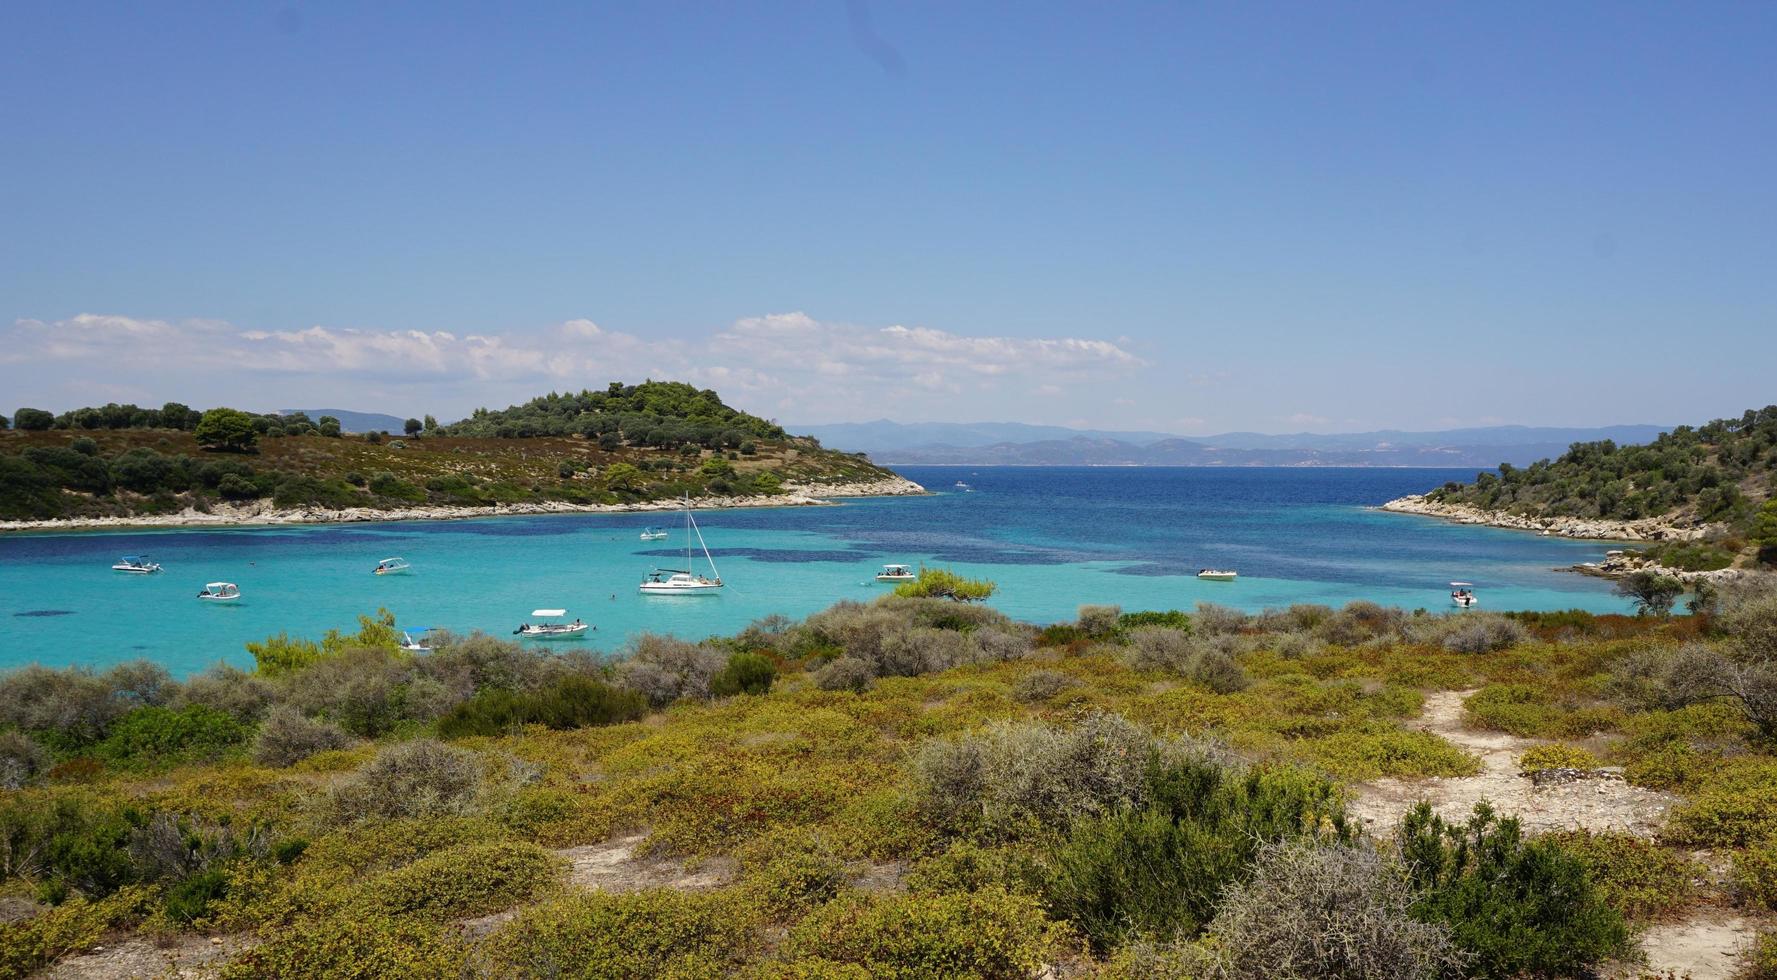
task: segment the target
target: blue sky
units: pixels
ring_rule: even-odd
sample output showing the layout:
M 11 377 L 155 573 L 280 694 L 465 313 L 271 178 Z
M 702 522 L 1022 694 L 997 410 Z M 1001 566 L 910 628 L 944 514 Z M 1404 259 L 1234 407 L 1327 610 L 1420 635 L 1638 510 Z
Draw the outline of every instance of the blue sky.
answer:
M 118 400 L 327 406 L 446 416 L 543 392 L 653 376 L 691 379 L 754 411 L 792 421 L 1000 419 L 1182 432 L 1700 421 L 1777 399 L 1777 4 L 849 4 L 13 3 L 0 15 L 0 412 Z

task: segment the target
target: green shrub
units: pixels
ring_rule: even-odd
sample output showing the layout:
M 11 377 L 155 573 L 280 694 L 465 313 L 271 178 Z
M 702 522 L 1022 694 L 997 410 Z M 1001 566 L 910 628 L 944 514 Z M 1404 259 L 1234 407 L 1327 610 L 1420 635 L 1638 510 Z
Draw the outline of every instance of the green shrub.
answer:
M 761 836 L 743 847 L 739 855 L 744 887 L 761 908 L 778 917 L 794 917 L 831 899 L 839 893 L 848 881 L 846 867 L 831 840 L 818 831 L 787 829 Z
M 1399 868 L 1390 864 L 1369 844 L 1337 845 L 1296 842 L 1268 845 L 1259 853 L 1251 880 L 1230 887 L 1209 927 L 1207 947 L 1213 952 L 1216 976 L 1228 980 L 1267 980 L 1274 977 L 1325 978 L 1389 978 L 1393 980 L 1436 980 L 1460 974 L 1464 959 L 1444 925 L 1417 921 L 1411 915 L 1412 895 Z
M 870 687 L 875 678 L 874 671 L 869 663 L 853 657 L 840 657 L 828 663 L 815 672 L 814 684 L 823 691 L 841 691 L 862 692 Z
M 1043 889 L 1051 913 L 1074 924 L 1100 950 L 1109 950 L 1132 936 L 1161 940 L 1194 935 L 1207 923 L 1224 888 L 1244 875 L 1264 842 L 1327 832 L 1338 838 L 1347 835 L 1337 791 L 1326 781 L 1295 769 L 1272 767 L 1247 768 L 1199 757 L 1156 760 L 1149 774 L 1148 806 L 1081 821 L 1054 853 Z
M 1559 709 L 1552 705 L 1546 692 L 1528 684 L 1492 684 L 1465 699 L 1464 708 L 1468 723 L 1477 728 L 1504 732 L 1522 737 L 1536 737 L 1551 733 L 1559 716 Z
M 8 730 L 0 732 L 0 790 L 16 790 L 33 781 L 36 776 L 50 766 L 51 758 L 48 750 L 34 739 L 20 732 Z
M 1739 980 L 1777 980 L 1777 932 L 1766 931 L 1759 934 L 1750 950 L 1745 953 L 1742 959 Z
M 1047 670 L 1037 670 L 1019 677 L 1012 685 L 1011 692 L 1013 699 L 1022 703 L 1038 703 L 1047 701 L 1062 691 L 1072 687 L 1078 687 L 1080 682 L 1067 675 Z
M 1550 834 L 1550 838 L 1585 864 L 1592 879 L 1607 902 L 1630 921 L 1644 921 L 1681 910 L 1689 905 L 1698 891 L 1697 881 L 1706 876 L 1708 870 L 1698 863 L 1645 839 L 1621 832 L 1576 830 Z
M 1733 855 L 1734 880 L 1741 892 L 1754 903 L 1768 909 L 1777 909 L 1777 838 L 1767 838 Z
M 711 694 L 718 697 L 725 697 L 743 694 L 760 695 L 769 691 L 776 677 L 776 669 L 772 662 L 764 656 L 753 653 L 739 653 L 732 655 L 724 668 L 711 678 Z
M 141 811 L 114 798 L 83 790 L 53 788 L 10 792 L 0 797 L 0 867 L 7 875 L 37 880 L 41 898 L 60 903 L 74 889 L 90 897 L 105 896 L 140 878 L 129 849 L 131 835 L 146 819 Z
M 1422 894 L 1414 912 L 1425 921 L 1447 924 L 1458 944 L 1473 957 L 1467 968 L 1471 976 L 1503 979 L 1525 973 L 1552 976 L 1576 976 L 1596 961 L 1624 950 L 1628 934 L 1621 914 L 1608 904 L 1582 859 L 1551 838 L 1525 839 L 1516 818 L 1498 819 L 1486 804 L 1479 804 L 1466 824 L 1448 825 L 1422 802 L 1403 819 L 1397 838 L 1408 874 Z
M 153 765 L 164 766 L 182 762 L 217 758 L 245 741 L 251 730 L 230 714 L 194 703 L 178 710 L 161 707 L 143 707 L 130 712 L 116 722 L 107 738 L 94 748 L 96 756 L 120 765 L 131 766 Z
M 640 719 L 647 713 L 647 700 L 641 693 L 611 686 L 584 676 L 571 675 L 535 691 L 520 692 L 496 688 L 485 689 L 469 700 L 460 703 L 438 721 L 438 732 L 447 737 L 504 735 L 525 725 L 536 724 L 559 730 L 613 724 Z
M 190 876 L 168 887 L 163 902 L 163 910 L 171 921 L 184 925 L 192 924 L 206 919 L 210 914 L 214 905 L 227 895 L 228 873 L 220 868 L 213 868 Z
M 983 980 L 1026 980 L 1068 947 L 1067 929 L 1047 920 L 1032 897 L 990 890 L 958 895 L 848 895 L 815 911 L 792 929 L 780 955 L 791 961 L 827 968 L 831 977 L 846 966 L 859 967 L 872 978 L 968 977 Z
M 754 917 L 727 894 L 658 890 L 623 893 L 596 892 L 566 896 L 525 910 L 485 941 L 496 975 L 546 977 L 562 980 L 647 980 L 657 977 L 719 976 L 731 974 L 754 945 Z
M 1777 835 L 1777 774 L 1766 772 L 1744 777 L 1724 779 L 1710 785 L 1671 811 L 1662 838 L 1680 845 L 1706 848 L 1725 847 L 1744 847 Z
M 991 596 L 997 588 L 992 581 L 966 578 L 948 570 L 922 568 L 914 581 L 901 583 L 895 587 L 893 595 L 907 598 L 940 598 L 963 602 L 983 601 Z
M 1191 630 L 1191 616 L 1179 610 L 1168 610 L 1164 611 L 1142 611 L 1121 613 L 1118 620 L 1118 628 L 1124 631 L 1143 626 L 1157 626 L 1186 631 Z

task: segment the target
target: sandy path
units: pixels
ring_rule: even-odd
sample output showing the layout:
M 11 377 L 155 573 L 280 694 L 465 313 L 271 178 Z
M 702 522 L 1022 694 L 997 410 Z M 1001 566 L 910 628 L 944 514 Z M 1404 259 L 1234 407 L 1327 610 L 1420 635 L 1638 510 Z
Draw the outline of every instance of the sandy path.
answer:
M 1465 819 L 1478 801 L 1489 801 L 1501 814 L 1517 816 L 1529 833 L 1566 829 L 1619 830 L 1643 836 L 1655 835 L 1676 798 L 1668 794 L 1629 785 L 1619 777 L 1586 779 L 1564 784 L 1536 786 L 1518 771 L 1521 752 L 1543 742 L 1500 733 L 1469 730 L 1464 726 L 1463 703 L 1472 691 L 1440 691 L 1427 696 L 1422 714 L 1407 725 L 1439 736 L 1478 756 L 1484 770 L 1477 776 L 1409 780 L 1386 778 L 1357 786 L 1352 812 L 1371 833 L 1386 834 L 1419 799 L 1428 800 L 1447 821 Z

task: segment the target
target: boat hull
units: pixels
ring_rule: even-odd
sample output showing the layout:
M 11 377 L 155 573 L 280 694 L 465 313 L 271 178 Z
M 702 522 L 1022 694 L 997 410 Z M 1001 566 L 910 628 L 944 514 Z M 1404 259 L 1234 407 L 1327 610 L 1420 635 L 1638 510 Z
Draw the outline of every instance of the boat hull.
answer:
M 519 631 L 518 635 L 522 638 L 545 641 L 576 639 L 582 637 L 590 628 L 587 623 L 550 630 L 525 630 Z
M 1197 577 L 1201 580 L 1207 581 L 1232 582 L 1237 579 L 1237 573 L 1226 573 L 1208 574 L 1200 573 Z
M 722 586 L 715 584 L 702 584 L 676 585 L 665 583 L 644 583 L 638 587 L 639 593 L 647 595 L 668 595 L 677 596 L 710 595 L 718 594 Z
M 159 566 L 145 567 L 115 565 L 111 567 L 116 571 L 131 574 L 150 574 L 158 572 L 161 570 Z

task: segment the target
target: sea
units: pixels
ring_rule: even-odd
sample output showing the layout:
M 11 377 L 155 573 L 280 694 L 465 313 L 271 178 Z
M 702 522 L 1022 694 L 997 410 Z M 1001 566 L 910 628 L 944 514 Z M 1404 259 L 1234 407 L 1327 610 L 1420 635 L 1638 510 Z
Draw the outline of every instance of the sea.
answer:
M 699 511 L 696 519 L 726 586 L 718 596 L 644 597 L 635 588 L 653 567 L 684 567 L 684 522 L 670 514 L 581 514 L 247 528 L 0 534 L 0 670 L 26 664 L 103 666 L 146 657 L 183 676 L 220 662 L 252 666 L 244 644 L 280 632 L 315 638 L 331 628 L 355 629 L 356 617 L 388 609 L 407 630 L 437 627 L 507 636 L 539 608 L 561 608 L 596 627 L 581 640 L 554 643 L 617 654 L 632 636 L 651 631 L 693 639 L 731 633 L 768 614 L 802 617 L 841 600 L 867 601 L 890 589 L 873 578 L 885 562 L 942 567 L 998 583 L 991 605 L 1018 619 L 1039 623 L 1071 620 L 1081 604 L 1117 604 L 1126 610 L 1185 609 L 1204 601 L 1251 611 L 1303 602 L 1340 605 L 1356 599 L 1449 613 L 1449 582 L 1473 582 L 1483 609 L 1629 611 L 1604 581 L 1561 570 L 1601 556 L 1611 546 L 1376 511 L 1382 501 L 1475 476 L 1472 469 L 991 467 L 908 466 L 895 469 L 934 492 L 927 496 L 847 500 L 834 506 Z M 238 583 L 244 597 L 232 604 L 199 601 L 195 593 L 212 580 Z M 144 577 L 110 570 L 126 553 L 150 555 L 165 571 Z M 408 575 L 374 576 L 377 561 L 398 555 L 413 564 Z M 1233 583 L 1197 580 L 1205 566 L 1238 569 Z M 638 539 L 649 524 L 672 531 L 665 542 Z

